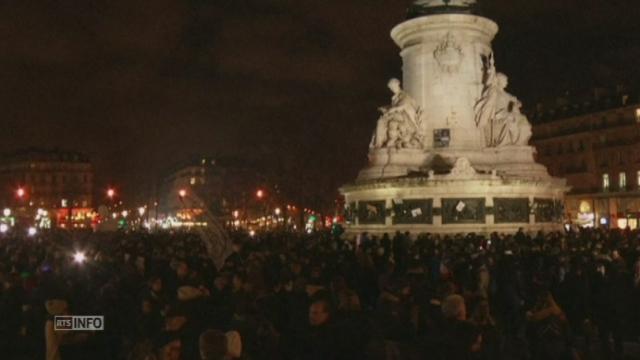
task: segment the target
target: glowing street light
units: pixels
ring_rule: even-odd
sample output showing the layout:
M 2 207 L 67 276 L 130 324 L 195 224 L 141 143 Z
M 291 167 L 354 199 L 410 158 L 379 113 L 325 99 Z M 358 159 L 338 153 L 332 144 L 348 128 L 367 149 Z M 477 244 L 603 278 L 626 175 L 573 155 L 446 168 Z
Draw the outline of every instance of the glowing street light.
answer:
M 183 198 L 187 195 L 187 191 L 184 189 L 180 189 L 179 191 L 179 195 L 182 199 Z
M 5 234 L 4 233 L 8 232 L 9 228 L 10 227 L 6 224 L 0 224 L 0 233 L 1 233 Z
M 281 214 L 281 210 L 280 208 L 276 208 L 274 212 L 275 212 L 275 215 L 279 215 Z
M 129 214 L 129 212 L 127 210 L 123 210 L 121 214 L 123 218 L 126 218 Z
M 265 195 L 263 190 L 261 189 L 259 189 L 258 191 L 257 189 L 256 196 L 258 199 L 262 199 L 264 196 Z
M 254 237 L 256 233 L 254 230 L 250 230 L 249 233 L 250 237 Z
M 145 207 L 139 207 L 138 210 L 139 216 L 142 217 L 145 213 L 146 211 Z
M 16 196 L 19 198 L 23 198 L 26 194 L 26 190 L 23 188 L 21 187 L 16 190 Z
M 27 232 L 28 236 L 35 236 L 37 233 L 37 229 L 34 227 L 29 227 Z
M 236 220 L 239 216 L 239 212 L 238 210 L 234 210 L 233 212 L 233 216 Z
M 86 260 L 86 256 L 83 252 L 77 251 L 76 251 L 73 256 L 74 262 L 81 264 L 85 262 Z
M 107 196 L 111 199 L 113 199 L 114 198 L 116 193 L 114 189 L 113 188 L 109 188 L 107 191 Z
M 11 209 L 7 208 L 6 207 L 3 211 L 3 215 L 6 217 L 12 216 L 11 215 Z

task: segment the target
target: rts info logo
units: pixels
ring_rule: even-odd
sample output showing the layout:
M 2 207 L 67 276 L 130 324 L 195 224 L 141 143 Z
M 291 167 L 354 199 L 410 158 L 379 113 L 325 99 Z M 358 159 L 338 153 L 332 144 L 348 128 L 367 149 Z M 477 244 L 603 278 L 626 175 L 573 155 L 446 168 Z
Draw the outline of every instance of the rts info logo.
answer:
M 80 331 L 100 331 L 104 330 L 104 316 L 55 316 L 54 321 L 54 330 L 59 331 L 63 330 Z

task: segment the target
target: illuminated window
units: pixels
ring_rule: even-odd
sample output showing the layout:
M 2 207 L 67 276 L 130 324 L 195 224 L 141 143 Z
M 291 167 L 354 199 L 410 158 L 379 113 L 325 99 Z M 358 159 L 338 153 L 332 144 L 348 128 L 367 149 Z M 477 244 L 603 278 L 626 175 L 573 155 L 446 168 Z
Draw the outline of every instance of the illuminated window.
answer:
M 640 123 L 640 108 L 637 108 L 636 111 L 636 121 Z
M 626 177 L 626 173 L 624 172 L 620 172 L 619 175 L 619 187 L 621 190 L 626 188 L 627 182 Z
M 640 187 L 640 171 L 637 171 L 637 186 Z
M 628 222 L 627 218 L 621 218 L 617 220 L 617 224 L 618 228 L 623 229 L 627 227 L 628 223 Z
M 191 177 L 190 182 L 191 185 L 195 185 L 196 183 L 196 179 L 195 177 Z
M 609 189 L 610 185 L 610 181 L 609 174 L 606 173 L 602 175 L 602 182 L 603 190 L 607 191 Z

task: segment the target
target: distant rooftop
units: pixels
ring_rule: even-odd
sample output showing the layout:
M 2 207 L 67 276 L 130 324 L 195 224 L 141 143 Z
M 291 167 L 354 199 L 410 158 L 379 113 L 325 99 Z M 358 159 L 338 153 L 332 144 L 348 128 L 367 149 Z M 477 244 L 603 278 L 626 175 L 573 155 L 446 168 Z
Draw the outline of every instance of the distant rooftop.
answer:
M 25 162 L 25 161 L 46 162 L 67 162 L 90 163 L 90 160 L 88 156 L 82 153 L 74 151 L 70 151 L 59 149 L 27 148 L 11 152 L 0 154 L 0 163 Z
M 259 169 L 259 164 L 255 161 L 234 157 L 229 157 L 221 156 L 217 157 L 213 156 L 196 155 L 172 165 L 164 173 L 165 176 L 171 175 L 186 168 L 195 167 L 217 167 L 229 169 L 236 168 L 248 168 Z
M 526 113 L 530 121 L 534 124 L 544 123 L 611 110 L 634 105 L 640 105 L 640 92 L 636 91 L 626 91 L 619 87 L 615 89 L 595 88 L 590 95 L 574 96 L 567 94 L 557 97 L 554 102 L 540 103 L 534 108 L 527 110 Z

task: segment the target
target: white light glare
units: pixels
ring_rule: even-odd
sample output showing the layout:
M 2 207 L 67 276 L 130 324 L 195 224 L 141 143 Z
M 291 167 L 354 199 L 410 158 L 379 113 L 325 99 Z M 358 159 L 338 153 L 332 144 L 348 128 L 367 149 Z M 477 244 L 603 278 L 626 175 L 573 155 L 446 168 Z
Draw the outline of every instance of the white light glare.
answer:
M 84 253 L 79 251 L 73 254 L 74 262 L 81 264 L 85 262 L 86 261 L 86 257 Z

